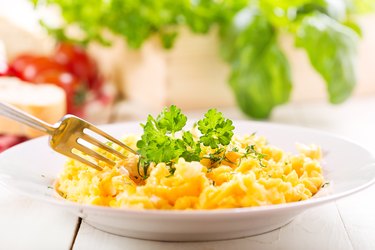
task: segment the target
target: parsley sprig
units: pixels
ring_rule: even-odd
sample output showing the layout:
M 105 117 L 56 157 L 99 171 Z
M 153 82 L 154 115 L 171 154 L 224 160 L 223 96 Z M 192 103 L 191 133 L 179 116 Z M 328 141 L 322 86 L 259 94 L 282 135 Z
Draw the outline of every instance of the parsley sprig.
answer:
M 144 133 L 141 138 L 137 143 L 137 146 L 145 164 L 147 165 L 152 162 L 156 163 L 163 162 L 168 163 L 177 158 L 185 151 L 184 141 L 175 137 L 176 132 L 180 131 L 185 125 L 187 120 L 186 116 L 182 114 L 180 109 L 175 106 L 171 106 L 170 109 L 166 108 L 158 115 L 156 119 L 149 115 L 146 124 L 142 124 L 144 131 Z
M 200 139 L 204 146 L 209 146 L 214 149 L 219 147 L 220 144 L 225 146 L 229 144 L 233 135 L 234 126 L 232 125 L 232 121 L 224 118 L 222 114 L 215 109 L 211 109 L 205 114 L 205 118 L 199 121 L 198 122 L 198 128 L 202 134 Z
M 158 163 L 163 162 L 170 166 L 170 172 L 173 176 L 174 169 L 173 165 L 180 157 L 184 158 L 188 162 L 201 160 L 201 144 L 216 149 L 229 144 L 233 135 L 234 127 L 231 120 L 224 118 L 222 114 L 215 109 L 208 110 L 203 119 L 197 122 L 198 129 L 202 134 L 197 140 L 190 131 L 183 131 L 187 121 L 187 117 L 175 106 L 173 105 L 168 108 L 166 108 L 155 118 L 149 115 L 145 124 L 140 124 L 143 128 L 144 132 L 137 144 L 138 150 L 141 156 L 138 166 L 138 173 L 147 179 L 148 169 L 151 163 Z

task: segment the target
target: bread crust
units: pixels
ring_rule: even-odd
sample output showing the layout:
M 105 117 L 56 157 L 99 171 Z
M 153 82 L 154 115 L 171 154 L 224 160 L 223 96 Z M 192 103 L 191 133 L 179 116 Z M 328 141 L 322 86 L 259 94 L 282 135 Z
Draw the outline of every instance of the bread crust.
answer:
M 0 80 L 0 100 L 15 106 L 24 111 L 48 123 L 53 124 L 57 122 L 66 112 L 66 96 L 64 91 L 60 87 L 49 84 L 40 84 L 36 85 L 24 82 L 14 78 L 2 77 Z M 0 134 L 8 134 L 33 138 L 44 134 L 43 133 L 2 116 L 0 116 Z

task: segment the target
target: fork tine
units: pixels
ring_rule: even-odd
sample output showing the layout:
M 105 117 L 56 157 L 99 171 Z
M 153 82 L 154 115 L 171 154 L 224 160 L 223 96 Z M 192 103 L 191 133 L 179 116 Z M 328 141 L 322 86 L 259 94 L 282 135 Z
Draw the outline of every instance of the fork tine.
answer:
M 67 156 L 76 160 L 93 168 L 99 171 L 103 170 L 102 167 L 99 166 L 93 163 L 82 157 L 77 155 L 72 152 L 59 152 L 65 154 Z
M 74 148 L 96 159 L 104 162 L 112 166 L 116 165 L 114 164 L 116 163 L 112 161 L 98 153 L 89 148 L 86 147 L 80 144 L 78 144 L 74 146 Z
M 127 150 L 133 153 L 134 154 L 138 155 L 138 153 L 134 150 L 117 139 L 113 137 L 101 130 L 90 124 L 89 124 L 90 126 L 86 127 L 89 129 L 104 137 L 110 141 L 111 141 L 122 147 Z
M 80 138 L 90 143 L 91 144 L 96 146 L 101 149 L 111 153 L 116 156 L 120 158 L 124 158 L 124 155 L 119 152 L 118 151 L 94 138 L 87 134 L 82 134 L 82 136 L 80 136 Z

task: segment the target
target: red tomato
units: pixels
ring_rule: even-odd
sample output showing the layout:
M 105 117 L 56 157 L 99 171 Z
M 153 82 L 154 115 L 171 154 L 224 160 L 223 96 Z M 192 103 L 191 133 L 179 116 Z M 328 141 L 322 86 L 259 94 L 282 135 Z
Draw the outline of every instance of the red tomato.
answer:
M 81 46 L 68 43 L 60 43 L 57 47 L 55 52 L 52 57 L 28 55 L 22 55 L 13 60 L 9 66 L 8 75 L 16 76 L 21 79 L 29 82 L 38 83 L 49 83 L 57 85 L 65 90 L 67 97 L 67 104 L 68 112 L 78 115 L 82 115 L 85 102 L 87 101 L 86 95 L 89 89 L 92 97 L 99 98 L 103 83 L 103 79 L 98 73 L 96 64 L 89 56 Z
M 49 70 L 43 71 L 36 75 L 34 82 L 39 83 L 51 83 L 63 88 L 66 93 L 67 99 L 67 109 L 68 113 L 74 114 L 80 116 L 83 114 L 83 110 L 86 98 L 86 88 L 82 84 L 78 78 L 69 72 L 56 69 L 51 69 Z
M 96 80 L 97 76 L 97 65 L 89 56 L 81 46 L 68 43 L 60 43 L 57 47 L 54 56 L 53 54 L 53 59 L 60 64 L 63 65 L 70 70 L 70 71 L 81 79 L 85 81 L 90 89 L 92 88 Z
M 14 75 L 18 77 L 23 80 L 33 82 L 37 74 L 46 70 L 56 69 L 57 70 L 64 70 L 65 68 L 61 65 L 57 63 L 53 60 L 47 57 L 41 56 L 21 55 L 12 62 L 10 66 L 10 74 Z
M 17 144 L 18 144 L 27 140 L 27 138 L 23 136 L 10 135 L 0 134 L 0 153 L 5 150 Z
M 25 66 L 21 75 L 23 80 L 34 82 L 37 75 L 44 71 L 55 70 L 64 71 L 65 67 L 57 63 L 53 60 L 49 58 L 45 57 L 37 57 L 32 60 L 28 61 Z
M 19 77 L 19 78 L 23 79 L 22 77 L 24 69 L 29 63 L 30 62 L 36 58 L 36 56 L 30 55 L 22 55 L 20 56 L 19 56 L 12 61 L 9 66 L 9 70 L 8 70 L 10 75 Z

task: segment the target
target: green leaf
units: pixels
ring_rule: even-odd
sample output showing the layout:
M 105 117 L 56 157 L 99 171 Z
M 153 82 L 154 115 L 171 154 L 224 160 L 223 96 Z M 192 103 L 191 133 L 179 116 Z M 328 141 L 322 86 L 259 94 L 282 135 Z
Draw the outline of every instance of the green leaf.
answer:
M 170 137 L 166 135 L 166 130 L 158 127 L 156 121 L 152 116 L 148 116 L 147 123 L 143 125 L 144 133 L 141 138 L 137 143 L 137 147 L 139 148 L 139 152 L 146 160 L 146 162 L 153 162 L 157 163 L 162 162 L 168 162 L 174 159 L 179 155 L 181 150 L 178 144 Z
M 306 51 L 313 67 L 319 72 L 326 82 L 327 89 L 329 94 L 329 99 L 331 103 L 340 103 L 346 100 L 352 92 L 356 82 L 355 69 L 355 59 L 358 36 L 351 28 L 349 28 L 326 15 L 319 13 L 315 13 L 304 17 L 297 32 L 296 42 L 297 46 L 304 48 Z
M 83 34 L 82 41 L 95 41 L 104 42 L 103 33 L 111 32 L 111 33 L 122 36 L 126 40 L 129 47 L 137 49 L 141 47 L 146 40 L 156 34 L 161 38 L 162 45 L 166 48 L 171 48 L 175 40 L 177 33 L 173 31 L 183 26 L 187 26 L 192 32 L 201 33 L 208 33 L 211 27 L 225 23 L 232 19 L 236 12 L 248 4 L 248 0 L 221 0 L 217 1 L 207 0 L 192 1 L 186 0 L 96 0 L 94 5 L 91 1 L 81 0 L 30 0 L 37 8 L 46 5 L 56 5 L 59 7 L 64 20 L 63 29 L 68 29 L 69 24 L 80 28 Z
M 233 135 L 234 126 L 232 125 L 232 121 L 224 118 L 221 112 L 219 112 L 215 109 L 210 109 L 205 115 L 204 119 L 198 121 L 198 128 L 202 134 L 200 138 L 201 143 L 206 146 L 210 146 L 212 148 L 218 148 L 220 144 L 225 146 L 229 144 Z
M 326 0 L 277 0 L 279 1 L 271 0 L 259 0 L 259 6 L 261 10 L 262 15 L 264 15 L 273 26 L 277 27 L 290 29 L 294 25 L 294 21 L 297 19 L 298 13 L 303 12 L 310 11 L 310 9 L 314 9 L 314 10 L 318 9 L 324 11 L 326 4 Z
M 356 13 L 356 14 L 369 13 L 375 10 L 375 1 L 373 0 L 350 0 L 349 2 L 348 0 L 349 9 L 350 7 L 349 12 Z
M 157 126 L 157 127 L 161 129 L 165 129 L 167 133 L 174 133 L 181 130 L 186 124 L 187 118 L 184 114 L 181 113 L 181 110 L 174 105 L 173 105 L 168 108 L 165 108 L 158 116 L 156 120 Z
M 177 37 L 177 32 L 163 32 L 160 34 L 161 38 L 162 44 L 164 47 L 164 48 L 168 49 L 172 48 L 175 41 Z
M 200 154 L 201 150 L 200 143 L 195 141 L 191 132 L 184 132 L 182 139 L 185 145 L 186 151 L 181 154 L 183 155 L 181 155 L 185 160 L 189 162 L 194 161 L 199 161 L 200 159 Z
M 229 81 L 234 92 L 238 103 L 243 112 L 252 117 L 257 118 L 267 118 L 275 106 L 288 102 L 291 89 L 291 81 L 289 63 L 280 49 L 277 44 L 277 39 L 275 30 L 263 15 L 256 9 L 251 9 L 248 14 L 249 18 L 238 26 L 238 22 L 222 31 L 224 42 L 222 45 L 223 56 L 231 65 L 232 70 Z
M 349 19 L 342 23 L 342 24 L 350 28 L 351 29 L 361 38 L 363 37 L 363 33 L 361 28 L 359 24 L 352 20 Z

